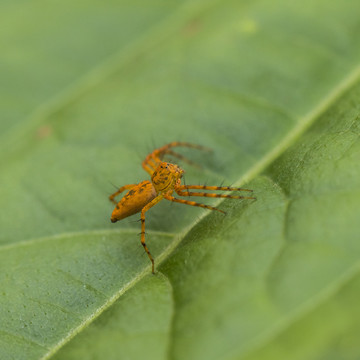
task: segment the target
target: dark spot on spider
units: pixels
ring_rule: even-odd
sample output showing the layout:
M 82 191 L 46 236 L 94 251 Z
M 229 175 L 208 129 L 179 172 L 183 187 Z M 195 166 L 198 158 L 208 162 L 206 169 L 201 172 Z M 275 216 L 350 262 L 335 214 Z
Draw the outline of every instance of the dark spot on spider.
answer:
M 134 194 L 136 192 L 134 190 L 130 190 L 128 194 L 128 196 L 130 196 Z

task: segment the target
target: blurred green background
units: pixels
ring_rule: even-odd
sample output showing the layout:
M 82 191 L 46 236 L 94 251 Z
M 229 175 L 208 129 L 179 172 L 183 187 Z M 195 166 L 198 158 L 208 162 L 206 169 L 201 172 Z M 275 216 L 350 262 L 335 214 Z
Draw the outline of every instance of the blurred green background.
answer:
M 360 3 L 349 1 L 248 1 L 172 0 L 126 1 L 47 1 L 1 0 L 0 7 L 0 359 L 247 359 L 359 359 L 360 313 L 358 305 L 360 293 L 360 181 L 360 103 Z M 226 216 L 163 201 L 146 214 L 147 243 L 156 260 L 157 274 L 151 276 L 150 263 L 140 244 L 138 214 L 113 225 L 109 221 L 113 206 L 107 199 L 116 187 L 149 179 L 140 164 L 151 150 L 175 140 L 201 144 L 214 150 L 211 154 L 185 148 L 178 151 L 201 165 L 201 169 L 179 162 L 186 170 L 186 184 L 237 185 L 254 189 L 257 201 L 209 201 L 227 212 Z

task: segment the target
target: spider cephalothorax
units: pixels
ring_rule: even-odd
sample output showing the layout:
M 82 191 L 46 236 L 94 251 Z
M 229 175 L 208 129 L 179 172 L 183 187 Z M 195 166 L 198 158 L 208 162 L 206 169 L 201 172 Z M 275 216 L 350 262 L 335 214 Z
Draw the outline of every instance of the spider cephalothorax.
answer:
M 168 190 L 174 191 L 174 187 L 178 184 L 180 184 L 180 180 L 184 172 L 184 170 L 177 165 L 165 162 L 160 162 L 158 166 L 152 175 L 151 179 L 154 186 L 157 192 L 168 192 Z

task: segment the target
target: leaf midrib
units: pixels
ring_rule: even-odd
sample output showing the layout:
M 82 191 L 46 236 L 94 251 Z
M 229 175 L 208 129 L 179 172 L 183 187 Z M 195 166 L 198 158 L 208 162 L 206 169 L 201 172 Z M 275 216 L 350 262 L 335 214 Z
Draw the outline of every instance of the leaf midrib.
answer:
M 48 349 L 50 350 L 40 359 L 43 360 L 48 359 L 52 356 L 66 344 L 70 341 L 85 328 L 89 325 L 98 317 L 118 300 L 125 292 L 129 290 L 151 272 L 151 265 L 148 265 L 130 281 L 128 282 L 110 297 L 103 305 L 98 308 L 89 316 L 85 319 L 75 328 L 71 330 L 68 334 L 52 347 Z

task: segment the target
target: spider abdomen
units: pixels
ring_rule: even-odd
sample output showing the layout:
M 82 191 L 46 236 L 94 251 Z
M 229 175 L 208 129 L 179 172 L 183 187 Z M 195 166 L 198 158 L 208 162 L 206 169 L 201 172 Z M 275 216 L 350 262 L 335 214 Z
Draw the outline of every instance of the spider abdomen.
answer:
M 137 213 L 141 211 L 144 206 L 154 199 L 158 195 L 153 185 L 150 181 L 144 181 L 134 186 L 134 187 L 129 190 L 119 202 L 116 206 L 112 213 L 111 218 L 111 222 L 115 222 L 132 215 Z

